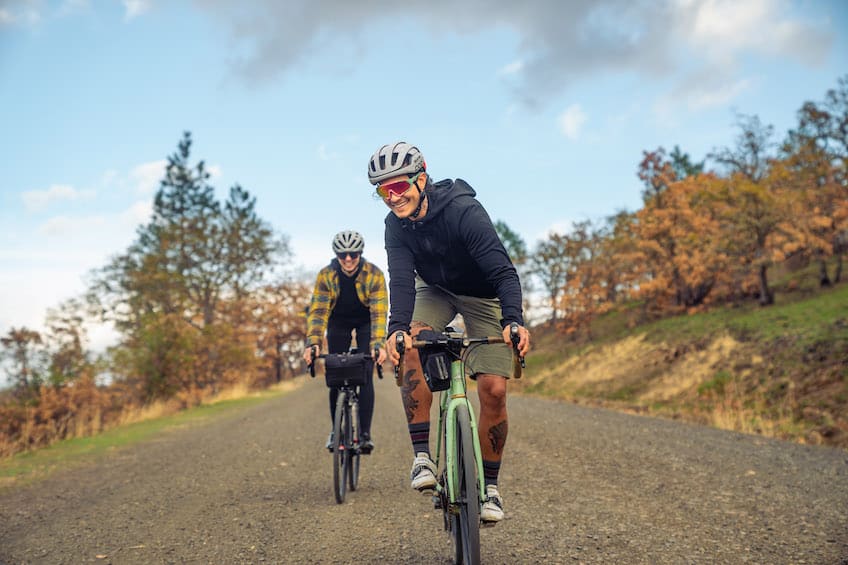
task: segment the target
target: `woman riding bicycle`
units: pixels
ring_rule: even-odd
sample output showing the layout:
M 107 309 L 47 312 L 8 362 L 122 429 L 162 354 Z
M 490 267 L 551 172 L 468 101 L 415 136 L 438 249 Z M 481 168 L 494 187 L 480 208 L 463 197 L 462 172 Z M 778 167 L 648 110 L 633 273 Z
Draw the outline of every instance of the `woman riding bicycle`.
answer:
M 406 372 L 399 383 L 415 457 L 411 474 L 412 487 L 421 490 L 436 487 L 436 477 L 429 446 L 431 392 L 425 383 L 418 355 L 411 347 L 410 329 L 414 337 L 423 329 L 444 330 L 457 313 L 462 314 L 469 335 L 503 335 L 505 344 L 481 345 L 467 361 L 473 377 L 477 381 L 480 404 L 479 432 L 488 500 L 482 508 L 481 517 L 486 523 L 503 520 L 503 503 L 497 487 L 498 478 L 508 426 L 506 403 L 506 381 L 512 373 L 509 326 L 513 321 L 519 324 L 519 353 L 523 356 L 529 349 L 530 335 L 523 326 L 522 295 L 518 275 L 484 208 L 475 198 L 474 190 L 462 180 L 445 180 L 433 183 L 426 171 L 424 158 L 418 148 L 404 142 L 381 146 L 367 164 L 369 180 L 391 211 L 385 218 L 385 241 L 390 279 L 391 316 L 389 322 L 388 356 L 396 366 L 399 362 L 394 333 L 403 331 L 407 345 Z
M 306 347 L 302 357 L 309 366 L 320 351 L 326 329 L 328 353 L 343 353 L 349 350 L 352 340 L 352 331 L 356 333 L 357 349 L 366 353 L 379 349 L 377 363 L 382 364 L 387 356 L 383 347 L 386 335 L 387 297 L 385 277 L 379 268 L 362 257 L 364 239 L 357 231 L 346 230 L 335 235 L 331 244 L 336 257 L 318 273 L 308 312 Z M 367 382 L 360 387 L 359 393 L 361 425 L 361 453 L 370 453 L 374 447 L 370 430 L 374 406 L 373 360 L 367 372 Z M 330 388 L 329 393 L 330 416 L 332 425 L 338 393 L 338 388 Z M 325 447 L 332 449 L 332 430 Z

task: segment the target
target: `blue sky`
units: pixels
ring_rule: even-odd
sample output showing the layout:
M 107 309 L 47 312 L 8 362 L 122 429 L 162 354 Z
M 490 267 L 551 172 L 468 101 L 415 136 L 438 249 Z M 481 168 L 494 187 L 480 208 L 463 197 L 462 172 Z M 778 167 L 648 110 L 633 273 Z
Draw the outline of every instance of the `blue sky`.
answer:
M 735 113 L 756 114 L 783 136 L 805 100 L 820 100 L 848 70 L 848 3 L 798 0 L 541 1 L 313 1 L 0 0 L 0 335 L 13 326 L 41 327 L 47 309 L 85 290 L 85 274 L 127 248 L 138 225 L 146 222 L 165 160 L 186 130 L 193 132 L 193 158 L 205 160 L 215 174 L 212 181 L 222 197 L 237 182 L 257 197 L 259 214 L 290 239 L 298 267 L 310 274 L 329 260 L 331 235 L 342 229 L 356 229 L 366 236 L 366 257 L 385 267 L 382 233 L 383 204 L 372 198 L 365 171 L 368 156 L 382 144 L 403 139 L 419 146 L 435 179 L 461 177 L 473 186 L 494 220 L 502 219 L 532 246 L 551 229 L 566 230 L 571 222 L 639 208 L 641 187 L 635 172 L 643 150 L 678 145 L 698 161 L 715 148 L 733 144 Z M 94 330 L 93 345 L 108 338 Z

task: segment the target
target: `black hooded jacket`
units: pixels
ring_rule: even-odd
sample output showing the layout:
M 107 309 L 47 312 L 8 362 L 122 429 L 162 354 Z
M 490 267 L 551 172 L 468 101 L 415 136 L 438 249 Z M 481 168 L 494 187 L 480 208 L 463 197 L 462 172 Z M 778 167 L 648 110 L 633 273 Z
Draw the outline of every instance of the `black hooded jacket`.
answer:
M 390 211 L 385 220 L 385 245 L 388 257 L 390 310 L 388 329 L 389 335 L 398 330 L 410 331 L 415 297 L 414 279 L 416 274 L 431 286 L 436 286 L 458 295 L 486 298 L 498 298 L 501 304 L 503 328 L 513 321 L 523 325 L 521 286 L 517 273 L 485 209 L 475 198 L 476 192 L 462 179 L 447 179 L 428 186 L 426 192 L 429 201 L 426 215 L 419 221 L 398 218 Z

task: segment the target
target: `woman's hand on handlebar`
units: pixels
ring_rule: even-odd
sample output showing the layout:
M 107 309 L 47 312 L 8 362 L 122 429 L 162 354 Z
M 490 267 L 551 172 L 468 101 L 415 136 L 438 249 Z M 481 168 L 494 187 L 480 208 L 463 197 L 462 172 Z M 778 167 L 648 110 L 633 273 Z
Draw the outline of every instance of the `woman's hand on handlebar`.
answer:
M 313 363 L 315 358 L 319 355 L 320 351 L 320 346 L 316 345 L 312 345 L 305 348 L 302 357 L 305 362 L 308 366 Z
M 376 365 L 383 365 L 387 358 L 386 347 L 375 348 L 376 355 Z
M 515 346 L 520 356 L 524 357 L 530 348 L 530 333 L 526 328 L 518 324 L 515 324 L 517 328 L 519 340 Z M 510 345 L 513 344 L 511 337 L 511 325 L 507 325 L 503 330 L 503 334 L 504 342 Z

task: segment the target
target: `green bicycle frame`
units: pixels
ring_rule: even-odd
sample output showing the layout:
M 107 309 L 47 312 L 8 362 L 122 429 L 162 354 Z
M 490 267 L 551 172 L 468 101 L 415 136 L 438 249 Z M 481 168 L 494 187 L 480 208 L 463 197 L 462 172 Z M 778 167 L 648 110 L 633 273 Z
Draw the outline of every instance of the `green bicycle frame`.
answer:
M 457 406 L 464 403 L 468 408 L 477 471 L 479 503 L 484 503 L 485 491 L 481 449 L 477 429 L 476 416 L 472 406 L 467 397 L 467 385 L 465 375 L 465 367 L 462 359 L 456 359 L 451 362 L 451 383 L 449 389 L 440 393 L 440 411 L 436 450 L 436 464 L 438 468 L 442 452 L 442 438 L 445 437 L 445 466 L 447 481 L 448 500 L 451 505 L 456 503 L 459 480 L 459 463 L 454 461 L 456 438 L 456 425 L 451 425 L 455 420 L 455 415 Z M 437 490 L 441 490 L 441 485 L 437 485 Z

